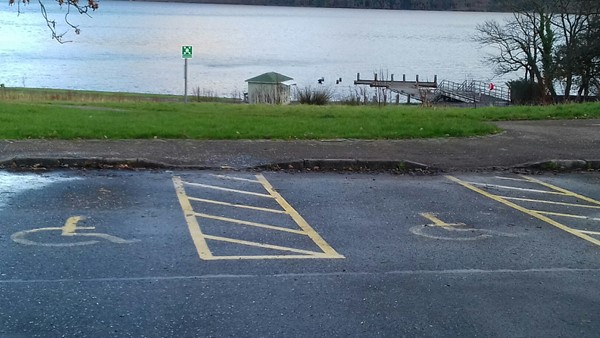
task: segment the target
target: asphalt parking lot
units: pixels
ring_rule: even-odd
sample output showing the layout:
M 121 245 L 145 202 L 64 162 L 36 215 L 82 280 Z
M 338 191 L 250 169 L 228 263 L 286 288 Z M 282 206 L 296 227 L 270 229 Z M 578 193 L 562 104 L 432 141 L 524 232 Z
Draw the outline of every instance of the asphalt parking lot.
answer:
M 477 174 L 473 173 L 417 177 L 408 175 L 223 171 L 60 171 L 40 174 L 0 172 L 0 304 L 0 332 L 1 336 L 18 337 L 145 336 L 149 337 L 296 336 L 379 336 L 383 337 L 414 336 L 563 336 L 596 337 L 600 324 L 600 234 L 600 173 L 521 175 L 505 172 Z

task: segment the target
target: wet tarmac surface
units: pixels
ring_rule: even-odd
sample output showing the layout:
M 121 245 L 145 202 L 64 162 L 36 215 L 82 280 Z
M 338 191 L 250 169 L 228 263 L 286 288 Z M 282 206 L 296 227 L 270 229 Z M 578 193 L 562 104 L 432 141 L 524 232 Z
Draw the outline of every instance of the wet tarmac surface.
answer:
M 411 336 L 445 337 L 464 336 L 564 336 L 595 337 L 600 325 L 600 239 L 600 173 L 521 175 L 506 172 L 478 174 L 466 173 L 422 177 L 382 174 L 302 173 L 226 171 L 71 171 L 40 173 L 0 173 L 0 336 L 17 337 L 142 337 L 188 337 L 263 336 L 274 337 L 375 336 L 386 337 Z

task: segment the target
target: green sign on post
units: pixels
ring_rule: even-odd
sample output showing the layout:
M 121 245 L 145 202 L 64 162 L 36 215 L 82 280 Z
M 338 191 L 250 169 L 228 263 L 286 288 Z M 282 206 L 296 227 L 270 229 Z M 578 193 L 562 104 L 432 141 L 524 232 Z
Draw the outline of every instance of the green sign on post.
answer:
M 193 48 L 190 44 L 189 46 L 182 46 L 182 58 L 185 59 L 191 59 L 192 57 Z
M 187 102 L 187 69 L 188 59 L 192 59 L 193 48 L 190 44 L 186 46 L 182 46 L 182 57 L 184 60 L 184 102 L 188 103 Z

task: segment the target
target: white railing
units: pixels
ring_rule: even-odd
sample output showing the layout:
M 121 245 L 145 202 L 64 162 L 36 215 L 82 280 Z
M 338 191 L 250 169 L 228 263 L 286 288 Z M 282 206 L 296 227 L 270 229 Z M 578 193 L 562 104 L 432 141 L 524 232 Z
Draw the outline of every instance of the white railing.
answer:
M 438 85 L 437 94 L 447 96 L 468 103 L 473 103 L 481 101 L 482 95 L 501 100 L 506 102 L 510 102 L 510 90 L 506 87 L 500 87 L 481 81 L 465 81 L 462 83 L 458 83 L 446 80 L 444 80 Z

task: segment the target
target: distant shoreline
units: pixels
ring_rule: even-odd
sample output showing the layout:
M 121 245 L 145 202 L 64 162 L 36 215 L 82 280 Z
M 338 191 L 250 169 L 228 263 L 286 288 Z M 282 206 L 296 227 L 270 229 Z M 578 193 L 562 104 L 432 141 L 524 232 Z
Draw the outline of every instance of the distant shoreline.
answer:
M 468 12 L 509 12 L 510 9 L 495 3 L 491 0 L 485 1 L 483 5 L 479 2 L 462 1 L 456 5 L 445 5 L 451 7 L 443 7 L 432 5 L 428 2 L 418 5 L 419 0 L 407 1 L 411 4 L 398 0 L 381 1 L 386 6 L 379 6 L 375 4 L 366 6 L 364 0 L 361 6 L 360 1 L 344 0 L 335 1 L 286 0 L 252 0 L 248 1 L 238 0 L 115 0 L 119 1 L 152 2 L 196 3 L 205 4 L 239 5 L 260 6 L 296 7 L 303 8 L 333 8 L 356 9 L 398 10 L 410 10 Z M 413 1 L 418 4 L 412 4 Z

